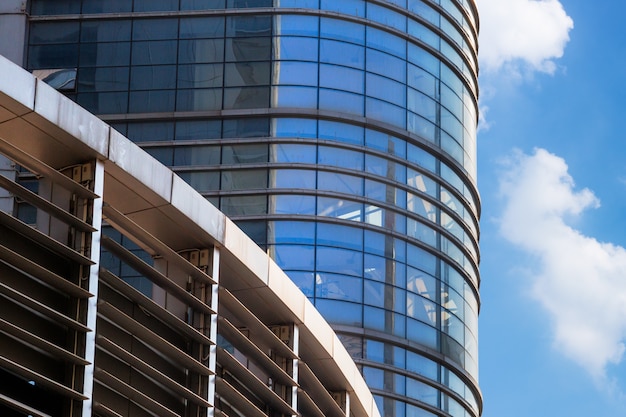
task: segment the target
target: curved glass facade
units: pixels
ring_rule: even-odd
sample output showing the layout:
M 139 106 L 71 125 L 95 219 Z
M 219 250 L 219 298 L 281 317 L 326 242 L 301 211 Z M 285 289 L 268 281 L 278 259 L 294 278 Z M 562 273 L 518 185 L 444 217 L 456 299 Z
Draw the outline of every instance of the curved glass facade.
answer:
M 479 416 L 483 405 L 478 385 L 477 330 L 479 273 L 478 222 L 480 203 L 476 188 L 477 50 L 477 11 L 473 0 L 248 0 L 115 0 L 104 2 L 91 0 L 55 2 L 32 0 L 27 68 L 37 72 L 71 74 L 56 86 L 89 110 L 97 114 L 178 173 L 230 217 L 272 255 L 336 329 L 366 378 L 384 416 Z

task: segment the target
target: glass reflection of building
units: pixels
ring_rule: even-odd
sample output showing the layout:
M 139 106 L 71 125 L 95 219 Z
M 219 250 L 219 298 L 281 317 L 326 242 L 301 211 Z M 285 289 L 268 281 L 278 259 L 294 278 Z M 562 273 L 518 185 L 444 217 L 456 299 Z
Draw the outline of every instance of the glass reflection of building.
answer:
M 63 1 L 31 0 L 26 67 L 58 81 L 58 89 L 107 121 L 175 171 L 233 219 L 274 257 L 335 327 L 364 374 L 385 416 L 479 416 L 483 404 L 477 382 L 478 251 L 479 198 L 476 189 L 477 51 L 477 9 L 473 0 L 67 0 Z

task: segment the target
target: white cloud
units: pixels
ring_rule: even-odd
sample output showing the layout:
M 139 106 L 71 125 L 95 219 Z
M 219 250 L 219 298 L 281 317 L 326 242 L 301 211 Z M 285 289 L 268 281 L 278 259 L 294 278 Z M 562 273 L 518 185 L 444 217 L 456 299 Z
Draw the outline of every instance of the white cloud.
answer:
M 517 151 L 508 162 L 507 172 L 500 181 L 500 190 L 506 202 L 500 224 L 500 233 L 509 241 L 535 257 L 538 262 L 533 274 L 531 293 L 545 309 L 554 325 L 554 341 L 556 349 L 586 369 L 597 382 L 608 382 L 606 377 L 607 365 L 621 363 L 625 349 L 626 331 L 626 251 L 623 247 L 600 242 L 592 237 L 586 236 L 568 224 L 568 220 L 572 220 L 586 209 L 599 207 L 599 202 L 589 189 L 575 190 L 575 185 L 564 160 L 542 149 L 536 149 L 531 156 Z
M 519 72 L 520 66 L 533 70 L 552 74 L 556 68 L 555 59 L 562 57 L 565 47 L 569 40 L 569 32 L 573 27 L 573 20 L 568 16 L 559 0 L 478 0 L 480 15 L 480 40 L 479 55 L 482 69 L 488 72 L 504 68 L 515 73 Z

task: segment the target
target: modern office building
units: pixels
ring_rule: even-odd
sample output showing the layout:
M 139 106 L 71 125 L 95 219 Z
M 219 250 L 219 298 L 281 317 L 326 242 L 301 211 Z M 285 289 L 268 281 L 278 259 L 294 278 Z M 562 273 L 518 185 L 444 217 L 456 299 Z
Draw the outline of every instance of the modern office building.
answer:
M 384 416 L 479 416 L 483 405 L 478 385 L 477 320 L 479 307 L 478 226 L 480 203 L 476 187 L 477 51 L 478 16 L 474 0 L 32 0 L 22 9 L 19 1 L 3 18 L 24 33 L 24 45 L 5 46 L 13 59 L 127 136 L 189 183 L 251 236 L 295 282 L 333 327 L 360 368 Z M 147 294 L 154 293 L 150 282 L 137 278 L 133 284 Z
M 0 175 L 0 188 L 11 193 L 18 207 L 17 216 L 0 210 L 0 414 L 4 416 L 65 417 L 69 416 L 134 417 L 228 416 L 265 417 L 293 416 L 380 417 L 375 401 L 351 356 L 311 302 L 262 250 L 233 223 L 180 178 L 105 123 L 18 66 L 0 58 L 0 154 L 14 165 L 23 179 L 19 183 Z M 137 279 L 153 284 L 149 294 L 133 281 Z

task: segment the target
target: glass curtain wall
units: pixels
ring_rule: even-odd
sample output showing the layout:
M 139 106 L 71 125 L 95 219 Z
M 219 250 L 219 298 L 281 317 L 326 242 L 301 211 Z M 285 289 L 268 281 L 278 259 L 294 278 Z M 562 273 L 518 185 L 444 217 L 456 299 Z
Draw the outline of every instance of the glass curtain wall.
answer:
M 233 219 L 271 255 L 334 326 L 365 375 L 383 415 L 398 417 L 436 416 L 473 417 L 481 414 L 482 400 L 478 385 L 477 331 L 479 274 L 478 223 L 480 203 L 476 188 L 477 54 L 478 13 L 473 0 L 109 0 L 31 0 L 27 68 L 105 120 L 175 171 Z

